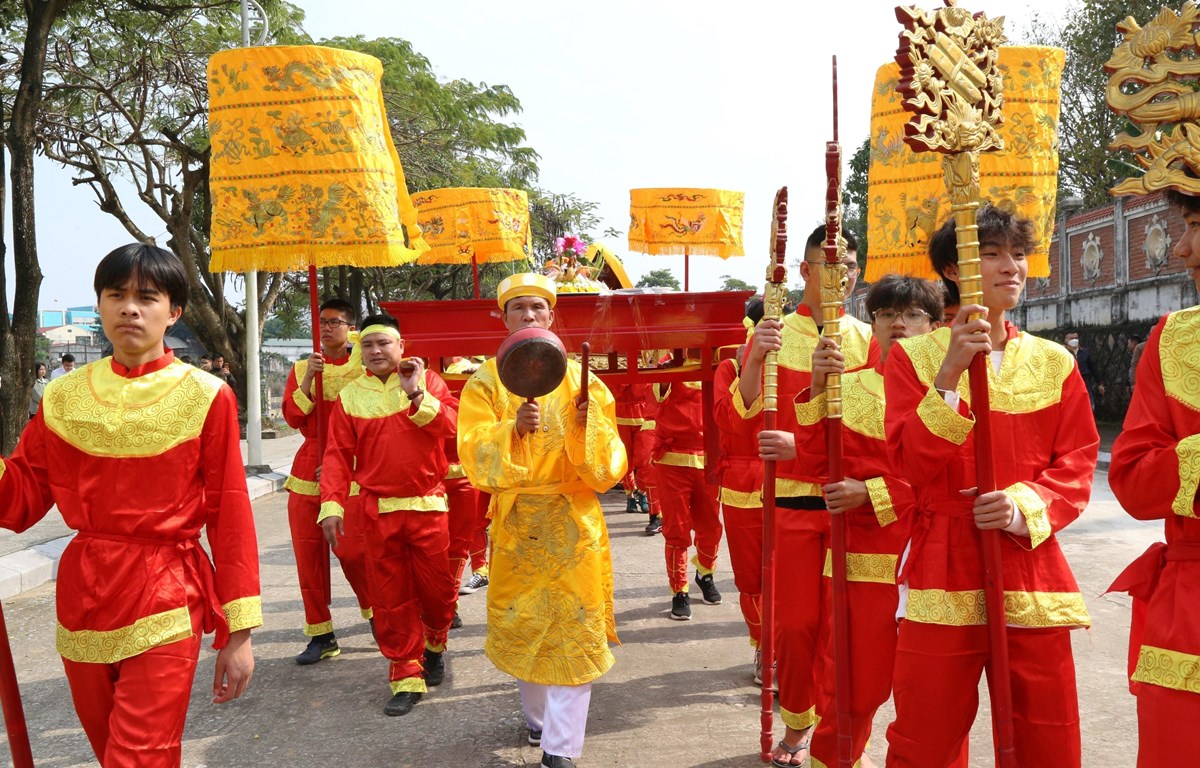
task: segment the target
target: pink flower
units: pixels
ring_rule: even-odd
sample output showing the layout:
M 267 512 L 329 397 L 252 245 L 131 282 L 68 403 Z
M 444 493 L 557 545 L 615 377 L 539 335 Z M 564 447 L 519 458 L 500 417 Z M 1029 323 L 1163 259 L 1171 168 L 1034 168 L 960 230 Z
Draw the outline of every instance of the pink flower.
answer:
M 563 254 L 565 247 L 565 238 L 559 236 L 555 241 L 554 249 L 556 257 Z

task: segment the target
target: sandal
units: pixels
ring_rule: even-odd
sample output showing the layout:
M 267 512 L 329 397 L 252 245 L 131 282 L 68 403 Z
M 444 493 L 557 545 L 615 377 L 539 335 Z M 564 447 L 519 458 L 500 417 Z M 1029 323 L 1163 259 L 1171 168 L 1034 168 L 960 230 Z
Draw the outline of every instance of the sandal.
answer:
M 807 760 L 807 755 L 805 760 L 798 764 L 793 763 L 791 760 L 802 750 L 808 752 L 810 745 L 810 738 L 805 738 L 794 747 L 787 744 L 784 740 L 780 740 L 777 745 L 777 749 L 781 749 L 788 753 L 788 762 L 780 762 L 778 758 L 772 757 L 771 764 L 779 768 L 796 768 L 803 765 Z

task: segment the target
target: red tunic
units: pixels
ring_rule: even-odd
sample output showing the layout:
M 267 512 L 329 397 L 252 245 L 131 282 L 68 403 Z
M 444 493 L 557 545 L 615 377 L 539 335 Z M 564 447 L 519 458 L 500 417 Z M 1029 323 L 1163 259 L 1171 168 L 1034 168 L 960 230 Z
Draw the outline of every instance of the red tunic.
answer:
M 236 400 L 231 390 L 215 377 L 178 361 L 169 353 L 131 371 L 108 357 L 58 378 L 47 386 L 38 415 L 28 424 L 12 457 L 0 460 L 0 525 L 20 532 L 37 523 L 55 503 L 65 522 L 79 533 L 68 546 L 59 565 L 57 596 L 57 649 L 64 658 L 79 662 L 113 663 L 192 635 L 192 619 L 186 596 L 189 583 L 203 597 L 202 624 L 206 631 L 216 630 L 215 648 L 223 647 L 230 632 L 262 624 L 257 544 L 240 452 Z M 206 530 L 212 562 L 198 541 L 202 527 Z
M 702 391 L 700 382 L 684 382 L 680 384 L 653 384 L 654 396 L 659 405 L 654 421 L 655 440 L 654 459 L 657 464 L 697 468 L 704 468 L 704 444 Z
M 988 366 L 994 464 L 997 487 L 1008 492 L 1027 521 L 1030 536 L 1000 534 L 1008 624 L 1021 627 L 1088 626 L 1091 620 L 1054 534 L 1078 517 L 1088 502 L 1099 444 L 1086 390 L 1072 356 L 1062 346 L 1027 334 L 1008 323 L 1008 338 L 999 372 Z M 960 379 L 958 412 L 950 407 L 932 384 L 948 348 L 950 329 L 943 328 L 926 335 L 900 341 L 888 356 L 885 375 L 887 440 L 896 471 L 911 483 L 917 498 L 911 551 L 905 573 L 908 586 L 907 620 L 954 626 L 985 624 L 982 562 L 970 499 L 960 492 L 975 486 L 974 419 L 969 410 L 968 375 Z
M 313 401 L 298 387 L 306 372 L 308 359 L 295 362 L 289 374 L 283 395 L 282 410 L 286 423 L 293 428 L 299 430 L 305 439 L 293 460 L 290 474 L 285 483 L 285 488 L 292 492 L 315 497 L 319 496 L 319 484 L 316 477 L 316 470 L 320 462 L 318 442 L 318 412 Z M 348 383 L 364 374 L 360 356 L 347 356 L 336 360 L 327 360 L 322 375 L 322 397 L 325 402 L 320 410 L 324 434 L 328 437 L 330 416 L 339 393 Z M 315 394 L 315 380 L 312 385 Z
M 743 428 L 742 417 L 734 405 L 734 397 L 739 384 L 740 366 L 736 359 L 725 359 L 719 364 L 714 375 L 714 419 L 719 430 L 721 453 L 718 466 L 720 481 L 719 500 L 722 505 L 748 509 L 762 507 L 763 464 L 760 458 L 757 433 Z
M 1130 641 L 1130 685 L 1137 693 L 1141 683 L 1197 694 L 1200 684 L 1195 671 L 1200 660 L 1200 616 L 1195 595 L 1200 594 L 1200 508 L 1196 496 L 1200 480 L 1200 344 L 1196 344 L 1200 326 L 1200 306 L 1169 314 L 1153 328 L 1137 370 L 1136 385 L 1122 432 L 1114 444 L 1109 478 L 1111 487 L 1124 508 L 1136 519 L 1163 519 L 1166 544 L 1155 544 L 1121 574 L 1109 590 L 1128 591 L 1135 599 L 1134 618 Z

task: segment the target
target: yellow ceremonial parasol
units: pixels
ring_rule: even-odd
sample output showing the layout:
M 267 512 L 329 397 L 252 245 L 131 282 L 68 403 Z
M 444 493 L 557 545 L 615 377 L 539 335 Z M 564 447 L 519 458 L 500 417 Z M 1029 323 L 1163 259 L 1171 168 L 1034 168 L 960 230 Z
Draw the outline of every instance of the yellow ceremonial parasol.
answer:
M 1004 78 L 1004 122 L 998 127 L 1005 149 L 980 155 L 980 184 L 982 197 L 998 207 L 1018 212 L 1034 221 L 1039 249 L 1028 257 L 1030 277 L 1049 276 L 1048 250 L 1053 237 L 1059 164 L 1057 130 L 1060 108 L 1060 82 L 1065 59 L 1064 50 L 1046 47 L 1000 47 L 998 66 Z M 914 152 L 904 143 L 904 126 L 911 116 L 904 109 L 899 89 L 899 66 L 893 62 L 880 67 L 877 73 L 872 104 L 868 198 L 868 237 L 870 248 L 866 279 L 873 282 L 889 272 L 936 279 L 928 259 L 928 240 L 950 214 L 950 200 L 943 178 L 941 155 L 931 152 Z
M 598 268 L 597 280 L 612 289 L 632 288 L 633 284 L 618 256 L 605 246 L 598 243 L 593 243 L 587 247 L 583 258 Z
M 685 258 L 684 289 L 689 289 L 689 258 L 692 254 L 717 256 L 723 259 L 743 255 L 742 234 L 744 193 L 714 189 L 675 188 L 631 189 L 630 218 L 628 241 L 630 250 L 654 255 L 683 254 Z
M 532 253 L 529 203 L 526 191 L 500 188 L 444 188 L 417 193 L 413 198 L 421 230 L 431 249 L 419 257 L 420 264 L 462 264 L 470 262 L 472 266 L 475 298 L 479 298 L 478 264 L 528 259 Z

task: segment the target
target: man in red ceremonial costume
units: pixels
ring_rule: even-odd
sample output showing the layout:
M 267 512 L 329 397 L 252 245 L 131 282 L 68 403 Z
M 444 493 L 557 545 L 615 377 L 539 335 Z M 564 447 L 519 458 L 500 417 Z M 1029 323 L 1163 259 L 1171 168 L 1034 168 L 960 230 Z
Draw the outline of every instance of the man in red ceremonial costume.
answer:
M 1122 431 L 1114 444 L 1108 481 L 1125 510 L 1139 520 L 1164 520 L 1166 544 L 1157 543 L 1123 572 L 1109 589 L 1132 594 L 1134 601 L 1129 653 L 1130 687 L 1137 699 L 1139 747 L 1137 768 L 1190 764 L 1200 752 L 1200 731 L 1191 726 L 1200 714 L 1200 699 L 1194 671 L 1200 650 L 1200 524 L 1200 505 L 1197 501 L 1200 473 L 1200 349 L 1196 336 L 1200 325 L 1200 306 L 1164 315 L 1150 334 L 1137 368 L 1136 383 Z M 1200 287 L 1200 197 L 1169 189 L 1167 198 L 1183 216 L 1186 228 L 1173 249 Z
M 1055 534 L 1077 517 L 1088 503 L 1099 444 L 1086 389 L 1071 355 L 1060 345 L 1018 331 L 1004 316 L 1018 304 L 1029 271 L 1025 256 L 1035 245 L 1032 222 L 991 206 L 983 206 L 977 214 L 983 305 L 963 305 L 952 327 L 900 342 L 888 356 L 885 373 L 887 440 L 895 472 L 909 481 L 916 497 L 911 547 L 904 567 L 905 618 L 900 626 L 893 686 L 897 720 L 889 726 L 887 766 L 946 766 L 959 759 L 978 706 L 978 683 L 989 657 L 980 530 L 1000 531 L 1017 762 L 1023 765 L 1080 766 L 1080 731 L 1070 629 L 1089 626 L 1090 619 Z M 988 354 L 992 451 L 998 491 L 976 494 L 975 417 L 969 402 L 967 367 L 978 352 Z M 930 239 L 930 256 L 937 273 L 958 282 L 955 227 L 951 220 Z
M 813 355 L 811 388 L 801 393 L 795 401 L 798 456 L 812 463 L 827 459 L 827 416 L 826 379 L 829 374 L 842 374 L 841 382 L 844 480 L 827 484 L 823 489 L 829 513 L 846 515 L 846 561 L 849 622 L 850 707 L 853 763 L 871 764 L 863 755 L 877 708 L 889 699 L 897 635 L 898 563 L 909 539 L 913 501 L 910 484 L 892 472 L 885 439 L 883 362 L 895 341 L 927 333 L 941 324 L 944 290 L 940 284 L 916 278 L 887 275 L 870 287 L 865 300 L 881 359 L 877 366 L 845 374 L 843 356 L 831 339 L 822 339 Z M 813 766 L 834 766 L 838 763 L 835 650 L 831 626 L 822 664 L 821 720 L 816 728 L 811 747 Z M 826 620 L 832 621 L 832 589 L 827 587 Z M 831 561 L 824 574 L 831 580 L 835 564 Z
M 621 481 L 627 500 L 626 513 L 649 513 L 649 507 L 645 479 L 638 476 L 649 457 L 649 453 L 652 449 L 652 443 L 643 437 L 642 427 L 645 421 L 646 400 L 650 396 L 649 387 L 643 384 L 627 384 L 621 386 L 615 393 L 618 430 L 629 460 L 629 469 Z
M 284 487 L 289 491 L 288 519 L 305 617 L 304 634 L 310 638 L 305 650 L 295 657 L 297 664 L 308 665 L 340 654 L 329 608 L 331 597 L 329 547 L 317 522 L 320 509 L 318 417 L 322 422 L 319 428 L 327 434 L 333 404 L 342 388 L 363 373 L 361 358 L 347 346 L 356 321 L 355 309 L 347 302 L 335 298 L 324 301 L 319 310 L 322 351 L 294 364 L 285 386 L 282 408 L 287 425 L 301 431 L 304 440 L 295 457 Z M 344 573 L 357 598 L 363 617 L 369 619 L 372 615 L 367 586 L 364 540 L 355 491 L 348 499 L 344 524 L 347 533 L 336 552 Z M 323 404 L 316 406 L 316 376 L 321 376 Z
M 487 557 L 487 532 L 488 522 L 486 514 L 490 497 L 471 486 L 465 475 L 457 450 L 457 437 L 445 440 L 444 448 L 449 462 L 446 484 L 450 511 L 450 556 L 452 576 L 455 584 L 459 584 L 465 564 L 469 560 L 472 576 L 458 588 L 458 595 L 470 595 L 486 587 L 490 581 Z M 446 374 L 473 374 L 481 365 L 476 359 L 463 357 L 443 358 Z M 462 623 L 456 611 L 452 628 L 461 627 Z M 452 392 L 460 393 L 462 388 L 451 381 L 449 385 Z M 465 380 L 458 383 L 465 385 Z
M 430 686 L 440 685 L 445 675 L 444 650 L 454 611 L 455 584 L 450 575 L 447 503 L 444 482 L 448 465 L 442 442 L 456 433 L 457 402 L 439 375 L 425 368 L 420 358 L 404 358 L 404 343 L 394 317 L 373 314 L 365 320 L 358 344 L 368 373 L 344 386 L 333 411 L 321 479 L 320 525 L 335 553 L 344 539 L 343 519 L 352 480 L 357 483 L 367 548 L 368 586 L 374 608 L 376 637 L 382 654 L 389 660 L 389 679 L 392 696 L 383 709 L 388 716 L 407 715 Z
M 721 454 L 719 462 L 720 481 L 718 494 L 735 585 L 739 592 L 740 608 L 748 629 L 750 642 L 754 649 L 753 677 L 755 684 L 761 684 L 761 619 L 763 510 L 761 493 L 763 478 L 757 435 L 742 428 L 742 417 L 732 404 L 741 368 L 740 361 L 746 349 L 743 345 L 734 357 L 720 361 L 714 376 L 714 418 L 719 431 Z M 762 297 L 754 297 L 747 303 L 745 320 L 748 338 L 763 315 Z
M 19 532 L 31 527 L 56 503 L 67 525 L 79 531 L 61 557 L 57 587 L 57 639 L 75 707 L 93 750 L 104 768 L 180 766 L 182 733 L 203 633 L 215 631 L 217 655 L 213 703 L 229 702 L 243 693 L 254 671 L 249 630 L 262 624 L 257 545 L 239 446 L 236 398 L 218 379 L 176 359 L 163 343 L 165 331 L 181 317 L 188 295 L 188 275 L 176 255 L 153 246 L 132 243 L 112 251 L 99 263 L 94 282 L 102 325 L 114 354 L 48 383 L 38 413 L 25 429 L 13 456 L 0 460 L 0 525 Z M 212 561 L 199 542 L 201 528 L 206 530 Z
M 775 616 L 777 678 L 781 717 L 787 729 L 783 740 L 773 753 L 773 759 L 798 766 L 806 757 L 808 738 L 817 720 L 818 660 L 822 652 L 820 633 L 823 623 L 822 572 L 830 527 L 821 488 L 827 481 L 827 461 L 800 461 L 795 450 L 796 413 L 788 404 L 811 383 L 811 356 L 820 338 L 821 328 L 816 321 L 821 317 L 820 274 L 824 259 L 825 227 L 815 228 L 806 242 L 801 272 L 805 284 L 801 304 L 781 321 L 763 319 L 755 328 L 733 399 L 733 406 L 742 419 L 742 431 L 759 437 L 760 458 L 777 460 L 775 546 L 776 558 Z M 878 365 L 879 349 L 872 341 L 870 326 L 844 313 L 841 320 L 842 350 L 847 371 Z M 763 431 L 762 370 L 767 351 L 778 351 L 778 400 L 783 404 L 778 413 L 778 430 Z M 846 231 L 848 249 L 843 261 L 847 268 L 846 296 L 853 292 L 858 270 L 855 238 Z
M 463 388 L 459 447 L 463 465 L 473 484 L 491 494 L 492 571 L 497 579 L 489 586 L 486 654 L 498 669 L 516 678 L 531 745 L 543 747 L 543 768 L 572 768 L 583 749 L 592 683 L 609 670 L 615 661 L 607 643 L 616 642 L 611 559 L 607 528 L 596 494 L 609 490 L 627 471 L 626 453 L 617 433 L 613 396 L 598 376 L 589 378 L 586 401 L 581 398 L 582 368 L 578 362 L 568 359 L 564 378 L 554 390 L 531 401 L 511 393 L 500 379 L 496 360 L 488 360 Z M 555 285 L 544 275 L 526 273 L 510 276 L 499 284 L 497 300 L 509 333 L 526 328 L 549 329 L 554 321 Z

